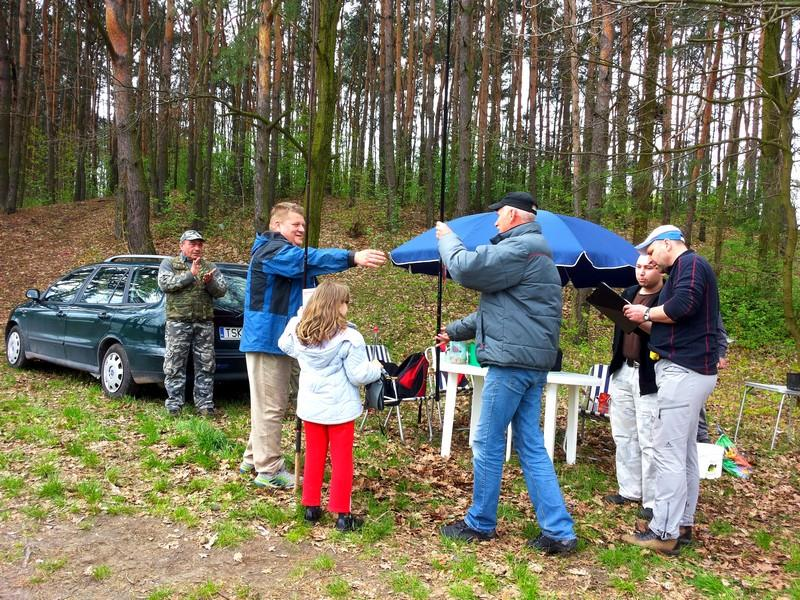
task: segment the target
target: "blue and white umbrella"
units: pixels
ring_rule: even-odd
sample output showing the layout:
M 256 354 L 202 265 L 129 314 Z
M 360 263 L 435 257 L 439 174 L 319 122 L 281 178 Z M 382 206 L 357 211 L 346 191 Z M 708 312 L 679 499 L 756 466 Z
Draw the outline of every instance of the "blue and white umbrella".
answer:
M 559 270 L 563 286 L 570 280 L 576 288 L 594 287 L 603 282 L 613 287 L 625 287 L 635 284 L 635 265 L 638 255 L 636 249 L 625 239 L 597 224 L 575 217 L 539 210 L 535 220 L 541 224 L 543 233 L 552 250 L 554 261 Z M 439 257 L 435 229 L 430 229 L 391 251 L 390 256 L 393 263 L 414 273 L 437 275 L 439 271 Z M 494 225 L 497 215 L 494 211 L 460 217 L 447 223 L 469 250 L 488 243 L 498 233 Z

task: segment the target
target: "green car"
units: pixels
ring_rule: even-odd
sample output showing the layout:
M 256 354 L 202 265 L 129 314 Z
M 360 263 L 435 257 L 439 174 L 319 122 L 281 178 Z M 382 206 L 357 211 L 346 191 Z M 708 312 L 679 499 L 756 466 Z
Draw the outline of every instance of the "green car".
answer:
M 105 394 L 114 398 L 133 393 L 137 384 L 163 383 L 164 338 L 165 320 L 164 295 L 157 283 L 158 268 L 163 256 L 122 255 L 111 257 L 103 262 L 79 267 L 51 284 L 43 294 L 37 289 L 26 290 L 28 301 L 16 307 L 11 313 L 5 329 L 7 363 L 16 368 L 24 367 L 33 358 L 88 372 L 98 378 Z M 239 339 L 242 331 L 247 269 L 245 264 L 215 263 L 229 283 L 226 295 L 214 301 L 216 380 L 247 380 L 245 355 L 239 351 Z

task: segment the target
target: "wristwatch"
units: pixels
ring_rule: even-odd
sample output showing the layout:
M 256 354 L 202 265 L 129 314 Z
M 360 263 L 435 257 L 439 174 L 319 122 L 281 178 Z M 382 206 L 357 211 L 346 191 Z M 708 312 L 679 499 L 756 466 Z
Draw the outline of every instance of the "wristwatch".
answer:
M 650 307 L 646 308 L 643 314 L 643 321 L 645 322 L 649 322 L 650 320 Z

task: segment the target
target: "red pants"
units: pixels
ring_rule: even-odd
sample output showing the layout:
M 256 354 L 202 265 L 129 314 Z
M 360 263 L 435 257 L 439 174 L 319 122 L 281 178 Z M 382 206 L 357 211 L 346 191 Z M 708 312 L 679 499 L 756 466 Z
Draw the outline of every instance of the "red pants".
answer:
M 326 425 L 305 421 L 306 441 L 306 454 L 302 492 L 302 505 L 307 506 L 321 506 L 321 492 L 328 448 L 330 444 L 331 473 L 328 508 L 329 512 L 346 513 L 351 512 L 351 496 L 354 470 L 353 459 L 354 421 L 333 425 Z

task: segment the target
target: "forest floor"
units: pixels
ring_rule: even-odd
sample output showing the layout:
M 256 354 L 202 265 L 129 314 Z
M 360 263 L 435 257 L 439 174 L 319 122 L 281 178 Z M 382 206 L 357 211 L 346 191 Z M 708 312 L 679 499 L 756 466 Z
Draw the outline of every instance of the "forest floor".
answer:
M 372 416 L 356 443 L 355 511 L 367 517 L 363 532 L 343 535 L 333 531 L 330 516 L 312 528 L 302 521 L 293 493 L 260 491 L 236 472 L 250 425 L 246 390 L 218 387 L 216 398 L 223 415 L 212 423 L 189 415 L 168 419 L 159 388 L 147 388 L 136 398 L 106 400 L 92 376 L 41 364 L 15 371 L 2 362 L 0 375 L 0 598 L 535 598 L 539 597 L 800 598 L 800 449 L 785 433 L 774 452 L 768 450 L 776 405 L 766 398 L 749 403 L 739 446 L 755 466 L 748 480 L 728 476 L 702 482 L 694 546 L 668 559 L 618 542 L 635 524 L 635 508 L 608 508 L 601 497 L 614 491 L 613 444 L 607 424 L 588 421 L 576 465 L 566 465 L 559 448 L 554 462 L 581 541 L 577 554 L 566 558 L 547 558 L 524 548 L 525 540 L 538 531 L 516 459 L 505 468 L 497 541 L 474 546 L 450 543 L 436 533 L 441 523 L 463 516 L 471 491 L 471 455 L 467 444 L 468 402 L 459 402 L 451 458 L 440 458 L 437 439 L 430 443 L 411 406 L 403 411 L 408 443 L 400 444 L 394 429 L 384 438 Z M 4 318 L 29 287 L 43 288 L 66 270 L 125 250 L 113 236 L 113 203 L 94 199 L 80 204 L 27 209 L 0 219 L 0 316 Z M 364 331 L 378 323 L 396 358 L 424 345 L 434 327 L 430 282 L 386 266 L 377 278 L 355 269 L 340 276 L 353 290 L 352 314 Z M 723 373 L 708 406 L 711 420 L 733 430 L 744 380 L 779 381 L 787 368 L 769 349 L 749 351 L 732 346 L 730 369 Z M 352 240 L 346 233 L 364 210 L 326 205 L 322 246 L 390 248 L 422 228 L 413 218 L 403 234 L 389 235 L 366 226 L 362 237 Z M 218 221 L 207 250 L 210 259 L 246 261 L 251 238 L 246 219 L 235 213 Z M 586 343 L 565 346 L 565 369 L 585 372 L 591 363 L 606 359 L 610 327 L 600 322 Z M 475 296 L 450 283 L 445 290 L 445 320 L 468 309 Z M 177 220 L 154 224 L 158 251 L 173 254 L 181 227 Z M 285 454 L 292 464 L 293 414 L 284 424 Z

